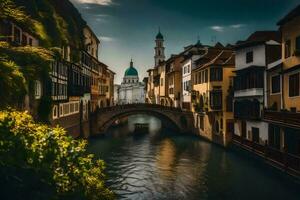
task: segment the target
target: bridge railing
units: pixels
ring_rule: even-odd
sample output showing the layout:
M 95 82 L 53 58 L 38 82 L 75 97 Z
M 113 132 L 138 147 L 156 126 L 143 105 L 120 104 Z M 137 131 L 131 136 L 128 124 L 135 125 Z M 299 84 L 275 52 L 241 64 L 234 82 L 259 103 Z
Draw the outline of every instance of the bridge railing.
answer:
M 150 108 L 164 110 L 174 111 L 181 112 L 185 112 L 180 108 L 170 107 L 157 104 L 138 103 L 133 103 L 135 104 L 128 104 L 116 105 L 102 108 L 98 108 L 98 112 L 113 111 L 117 110 L 121 110 L 135 108 Z

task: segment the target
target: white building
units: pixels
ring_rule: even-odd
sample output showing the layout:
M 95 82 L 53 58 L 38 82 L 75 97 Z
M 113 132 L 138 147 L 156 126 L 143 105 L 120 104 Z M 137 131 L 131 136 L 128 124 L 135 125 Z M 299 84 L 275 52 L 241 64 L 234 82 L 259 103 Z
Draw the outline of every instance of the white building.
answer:
M 145 87 L 144 83 L 140 82 L 139 81 L 138 73 L 136 69 L 133 67 L 133 63 L 131 59 L 130 66 L 130 67 L 126 69 L 122 84 L 121 82 L 121 85 L 115 85 L 115 94 L 116 104 L 124 104 L 141 103 L 145 103 L 145 93 L 144 89 Z
M 238 43 L 236 47 L 236 70 L 234 100 L 234 116 L 236 120 L 234 130 L 235 128 L 235 134 L 251 141 L 263 144 L 268 138 L 268 124 L 262 121 L 262 110 L 267 106 L 266 75 L 267 66 L 271 63 L 276 62 L 281 58 L 280 39 L 278 32 L 274 31 L 259 31 L 254 33 L 245 41 Z

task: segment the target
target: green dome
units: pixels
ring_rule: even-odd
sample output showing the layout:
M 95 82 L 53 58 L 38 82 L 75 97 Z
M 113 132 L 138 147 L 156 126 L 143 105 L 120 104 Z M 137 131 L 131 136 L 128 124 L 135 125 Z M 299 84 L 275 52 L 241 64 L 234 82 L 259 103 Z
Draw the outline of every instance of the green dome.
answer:
M 125 72 L 125 76 L 138 76 L 138 74 L 137 70 L 133 67 L 129 67 Z
M 157 35 L 156 34 L 156 39 L 164 39 L 163 36 L 160 31 L 159 31 Z
M 137 71 L 133 66 L 133 62 L 131 59 L 130 66 L 131 67 L 127 68 L 127 70 L 125 72 L 125 76 L 138 76 L 138 72 Z

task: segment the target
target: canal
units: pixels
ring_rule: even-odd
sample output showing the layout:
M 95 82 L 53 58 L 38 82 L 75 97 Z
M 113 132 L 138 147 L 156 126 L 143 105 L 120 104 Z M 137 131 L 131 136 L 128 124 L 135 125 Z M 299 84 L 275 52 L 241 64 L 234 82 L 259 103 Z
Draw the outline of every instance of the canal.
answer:
M 213 144 L 207 142 L 197 137 L 182 135 L 169 131 L 161 131 L 162 122 L 156 118 L 143 115 L 136 115 L 129 117 L 127 125 L 116 128 L 111 128 L 105 136 L 91 139 L 89 143 L 89 151 L 106 162 L 107 183 L 110 187 L 117 195 L 118 199 L 185 199 L 190 200 L 194 199 L 231 200 L 240 199 L 244 200 L 263 199 L 273 199 L 300 200 L 300 186 L 290 178 L 282 174 L 244 153 L 228 150 Z M 143 135 L 134 135 L 130 133 L 134 128 L 134 123 L 149 123 L 150 133 Z

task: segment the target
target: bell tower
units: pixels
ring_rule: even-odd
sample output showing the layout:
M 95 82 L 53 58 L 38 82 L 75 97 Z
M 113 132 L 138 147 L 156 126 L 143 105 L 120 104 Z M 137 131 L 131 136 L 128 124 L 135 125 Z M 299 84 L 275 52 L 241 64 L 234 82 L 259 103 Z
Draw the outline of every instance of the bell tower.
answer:
M 165 60 L 165 54 L 164 52 L 165 48 L 163 42 L 164 44 L 164 38 L 160 31 L 160 28 L 159 31 L 157 35 L 156 34 L 156 39 L 155 41 L 156 45 L 154 49 L 155 49 L 155 57 L 154 55 L 155 63 L 155 67 L 157 67 L 158 66 L 160 62 Z

